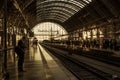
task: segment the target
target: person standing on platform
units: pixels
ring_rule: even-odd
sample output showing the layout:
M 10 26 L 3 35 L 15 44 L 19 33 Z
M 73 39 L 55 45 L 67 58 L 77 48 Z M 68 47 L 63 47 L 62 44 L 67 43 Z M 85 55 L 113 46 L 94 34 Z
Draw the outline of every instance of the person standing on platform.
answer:
M 38 41 L 36 37 L 34 37 L 33 42 L 33 46 L 37 46 Z
M 25 48 L 27 47 L 25 43 L 26 41 L 26 37 L 24 35 L 18 42 L 18 44 L 19 50 L 17 54 L 18 54 L 18 71 L 21 72 L 25 72 L 23 69 L 24 58 L 25 52 Z

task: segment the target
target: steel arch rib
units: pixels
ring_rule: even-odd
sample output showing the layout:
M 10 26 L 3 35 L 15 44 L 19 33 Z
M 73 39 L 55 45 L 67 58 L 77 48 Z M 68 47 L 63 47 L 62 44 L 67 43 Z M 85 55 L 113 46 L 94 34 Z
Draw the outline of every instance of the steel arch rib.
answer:
M 59 9 L 53 8 L 45 8 L 47 9 L 38 10 L 37 12 L 38 14 L 43 12 L 50 11 L 60 11 L 58 12 L 65 14 L 63 15 L 68 15 L 69 16 L 74 15 L 68 11 L 63 10 L 65 9 L 59 8 L 61 9 L 57 8 Z
M 39 18 L 43 19 L 47 17 L 49 17 L 49 18 L 53 16 L 60 16 L 62 20 L 63 23 L 64 21 L 68 18 L 61 15 L 54 13 L 50 13 L 52 14 L 43 15 L 39 15 Z M 55 19 L 56 19 L 56 18 L 55 17 Z
M 61 4 L 66 5 L 72 5 L 70 6 L 81 8 L 81 4 L 83 6 L 82 4 L 76 1 L 66 1 L 56 0 L 58 1 L 53 0 L 49 1 L 45 0 L 41 2 L 37 2 L 37 5 L 48 5 L 53 3 L 55 5 L 57 2 L 58 4 L 57 5 Z
M 62 20 L 65 20 L 67 17 L 60 15 L 56 13 L 53 13 L 49 14 L 42 14 L 38 16 L 38 17 L 42 19 L 43 18 L 45 18 L 55 16 L 60 16 Z
M 56 13 L 64 16 L 68 18 L 72 16 L 67 14 L 66 14 L 62 12 L 56 10 L 52 10 L 52 11 L 47 10 L 47 11 L 42 12 L 44 11 L 42 11 L 37 14 L 37 16 L 41 14 L 45 14 L 50 13 L 48 14 L 52 13 Z
M 39 8 L 47 8 L 48 7 L 58 6 L 62 8 L 66 8 L 66 9 L 69 9 L 70 11 L 75 11 L 75 12 L 77 11 L 80 10 L 80 7 L 79 6 L 77 6 L 74 4 L 71 3 L 70 5 L 69 3 L 65 3 L 60 1 L 58 2 L 58 1 L 55 1 L 53 3 L 51 3 L 52 1 L 49 2 L 47 3 L 44 3 L 44 4 L 37 4 L 37 9 L 39 9 Z M 60 2 L 61 2 L 61 3 Z
M 60 22 L 64 22 L 66 20 L 66 16 L 65 18 L 64 16 L 52 13 L 50 14 L 43 14 L 39 15 L 39 19 L 44 20 L 44 19 L 48 19 L 52 18 L 52 19 L 56 20 L 58 16 L 60 18 L 58 19 Z M 54 14 L 54 15 L 53 16 L 53 14 Z M 53 17 L 54 17 L 55 18 L 53 18 Z

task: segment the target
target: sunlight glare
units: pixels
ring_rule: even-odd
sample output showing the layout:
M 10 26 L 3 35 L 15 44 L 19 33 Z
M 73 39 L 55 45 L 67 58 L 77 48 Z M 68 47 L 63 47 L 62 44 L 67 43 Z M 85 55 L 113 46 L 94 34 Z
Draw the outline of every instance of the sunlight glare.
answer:
M 55 23 L 49 22 L 43 22 L 45 23 L 41 23 L 35 26 L 32 30 L 33 31 L 36 38 L 40 41 L 46 40 L 50 40 L 52 38 L 57 39 L 61 39 L 60 35 L 61 36 L 62 36 L 62 38 L 66 38 L 65 36 L 63 37 L 62 35 L 68 34 L 67 33 L 67 31 L 60 25 Z

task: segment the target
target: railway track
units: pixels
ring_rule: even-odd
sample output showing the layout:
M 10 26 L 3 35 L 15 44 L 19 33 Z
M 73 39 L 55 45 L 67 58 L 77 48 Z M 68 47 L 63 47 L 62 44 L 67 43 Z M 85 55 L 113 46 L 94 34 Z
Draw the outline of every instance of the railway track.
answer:
M 93 59 L 107 63 L 107 64 L 111 64 L 112 65 L 120 67 L 120 59 L 116 57 L 110 57 L 110 56 L 105 57 L 105 56 L 100 56 L 100 55 L 97 55 L 97 53 L 96 54 L 90 53 L 88 54 L 88 53 L 83 53 L 83 52 L 82 53 L 79 53 L 79 51 L 76 52 L 74 54 L 81 55 L 81 56 L 84 56 Z M 55 46 L 51 46 L 63 50 L 67 51 L 67 49 L 62 47 L 55 47 Z M 82 53 L 83 53 L 83 54 Z
M 101 56 L 103 57 L 93 55 L 87 54 L 81 54 L 83 56 L 97 60 L 108 63 L 108 64 L 112 64 L 112 65 L 120 67 L 120 60 L 115 59 L 114 57 L 105 57 Z M 76 54 L 79 55 L 80 55 L 80 54 Z
M 45 49 L 46 47 L 47 49 L 48 50 L 55 56 L 60 59 L 63 64 L 64 64 L 66 68 L 70 70 L 79 80 L 115 80 L 113 79 L 112 79 L 111 75 L 108 74 L 104 72 L 94 68 L 90 66 L 75 59 L 71 58 L 70 57 L 66 55 L 60 54 L 56 51 L 55 51 L 49 47 L 44 45 Z

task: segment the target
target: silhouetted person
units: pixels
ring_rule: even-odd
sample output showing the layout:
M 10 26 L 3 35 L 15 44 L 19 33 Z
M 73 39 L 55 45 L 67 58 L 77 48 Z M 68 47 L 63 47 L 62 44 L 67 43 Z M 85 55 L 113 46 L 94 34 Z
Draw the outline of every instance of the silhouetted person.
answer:
M 25 43 L 26 37 L 22 37 L 18 42 L 19 51 L 18 56 L 18 71 L 20 72 L 24 72 L 23 68 L 24 58 L 25 51 L 26 45 Z
M 33 46 L 37 46 L 38 42 L 37 38 L 35 37 L 33 40 Z

